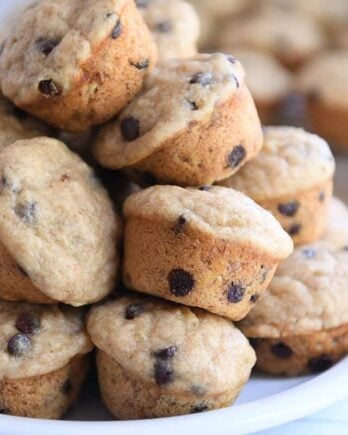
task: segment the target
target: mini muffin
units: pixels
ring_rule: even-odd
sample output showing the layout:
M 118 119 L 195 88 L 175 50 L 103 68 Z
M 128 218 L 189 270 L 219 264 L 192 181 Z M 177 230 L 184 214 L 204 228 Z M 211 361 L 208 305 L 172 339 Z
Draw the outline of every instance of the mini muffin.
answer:
M 192 306 L 199 307 L 234 320 L 239 320 L 245 317 L 269 283 L 279 262 L 286 258 L 293 250 L 292 241 L 273 216 L 244 195 L 231 189 L 220 187 L 203 187 L 202 190 L 190 188 L 186 189 L 174 186 L 156 186 L 144 190 L 129 197 L 124 204 L 125 230 L 123 275 L 125 285 L 129 288 Z
M 305 66 L 301 72 L 298 79 L 298 88 L 305 96 L 307 101 L 309 121 L 314 131 L 326 138 L 336 151 L 341 152 L 348 152 L 348 103 L 345 96 L 348 91 L 348 76 L 346 73 L 348 69 L 348 52 L 345 50 L 338 50 L 324 53 L 314 59 Z
M 199 309 L 194 309 L 144 296 L 126 296 L 115 301 L 92 309 L 88 319 L 88 331 L 98 350 L 97 363 L 99 380 L 102 397 L 110 412 L 119 419 L 134 419 L 172 416 L 200 412 L 228 406 L 233 402 L 248 379 L 255 360 L 255 355 L 247 340 L 237 328 L 229 321 Z
M 86 376 L 88 367 L 88 359 L 86 354 L 92 350 L 92 345 L 84 329 L 82 313 L 78 310 L 61 306 L 46 306 L 0 301 L 0 413 L 35 418 L 56 419 L 61 417 L 76 401 L 82 384 Z
M 256 368 L 269 374 L 293 376 L 308 373 L 317 373 L 329 368 L 337 361 L 348 353 L 348 252 L 344 250 L 334 251 L 320 243 L 299 248 L 284 262 L 280 265 L 270 285 L 248 317 L 241 322 L 239 326 L 250 339 L 256 351 L 257 357 Z
M 141 88 L 146 71 L 152 68 L 157 56 L 157 51 L 150 33 L 133 1 L 127 0 L 41 0 L 33 3 L 15 21 L 0 51 L 0 83 L 3 93 L 19 107 L 31 113 L 58 128 L 74 132 L 86 130 L 90 126 L 106 121 L 125 107 Z
M 95 156 L 101 164 L 112 169 L 128 169 L 139 179 L 150 176 L 157 182 L 189 186 L 197 186 L 223 179 L 237 171 L 241 165 L 255 156 L 262 146 L 262 130 L 252 97 L 244 82 L 244 71 L 241 65 L 235 58 L 218 53 L 198 55 L 190 59 L 170 60 L 160 65 L 146 79 L 144 89 L 117 118 L 102 128 L 95 144 Z
M 261 120 L 263 124 L 269 124 L 278 120 L 286 98 L 292 92 L 292 76 L 278 61 L 274 56 L 260 50 L 244 48 L 238 49 L 233 49 L 233 55 L 237 57 L 244 67 L 246 75 L 246 81 L 254 100 Z M 223 47 L 221 51 L 226 51 Z
M 192 56 L 197 53 L 197 43 L 200 31 L 200 24 L 198 16 L 193 7 L 185 1 L 179 0 L 138 0 L 136 2 L 143 17 L 152 34 L 154 40 L 157 45 L 160 59 L 178 59 Z
M 250 197 L 264 208 L 272 212 L 284 228 L 292 237 L 296 244 L 310 243 L 316 240 L 324 233 L 327 222 L 327 210 L 332 195 L 333 183 L 333 177 L 335 170 L 335 162 L 328 145 L 324 140 L 299 128 L 279 126 L 281 127 L 268 127 L 264 129 L 264 145 L 259 155 L 234 176 L 221 182 L 222 185 L 241 191 Z
M 50 133 L 50 129 L 33 117 L 27 114 L 13 105 L 0 94 L 0 151 L 17 140 L 31 138 L 39 136 L 47 135 Z
M 38 303 L 52 303 L 57 301 L 78 306 L 98 301 L 114 289 L 118 273 L 118 258 L 117 245 L 120 232 L 120 222 L 113 209 L 111 201 L 92 170 L 76 155 L 67 149 L 64 144 L 54 139 L 42 137 L 33 139 L 18 141 L 4 149 L 0 154 L 0 282 L 0 298 L 15 301 L 24 301 Z
M 325 44 L 325 39 L 322 30 L 315 20 L 308 16 L 290 12 L 266 8 L 265 9 L 235 20 L 226 21 L 220 32 L 219 41 L 219 45 L 229 49 L 227 50 L 233 53 L 233 47 L 245 47 L 261 49 L 276 56 L 285 66 L 291 69 L 296 69 L 314 54 L 322 49 Z
M 348 252 L 348 209 L 345 203 L 343 203 L 339 198 L 333 197 L 329 204 L 328 223 L 326 227 L 325 232 L 321 240 L 326 243 L 327 243 L 333 247 L 333 249 L 346 249 Z

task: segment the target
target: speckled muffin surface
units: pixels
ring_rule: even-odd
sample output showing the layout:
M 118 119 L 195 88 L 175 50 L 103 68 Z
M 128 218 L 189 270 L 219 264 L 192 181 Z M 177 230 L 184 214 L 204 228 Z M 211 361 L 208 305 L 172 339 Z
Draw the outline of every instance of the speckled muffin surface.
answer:
M 108 361 L 121 367 L 138 387 L 138 393 L 131 403 L 125 378 L 109 391 L 113 384 L 105 382 L 105 370 L 99 371 L 99 376 L 105 398 L 110 399 L 112 394 L 123 396 L 123 400 L 112 402 L 105 401 L 112 411 L 120 418 L 127 418 L 131 415 L 136 418 L 153 416 L 168 415 L 175 415 L 182 405 L 186 413 L 195 412 L 195 407 L 201 407 L 201 411 L 205 409 L 215 409 L 216 405 L 225 406 L 232 402 L 249 376 L 255 361 L 254 352 L 243 335 L 227 320 L 198 309 L 193 309 L 141 295 L 129 297 L 122 297 L 111 303 L 92 309 L 88 319 L 88 330 L 94 343 L 108 357 L 101 355 L 99 368 L 104 368 Z M 146 403 L 146 390 L 157 394 L 156 400 Z M 172 409 L 164 406 L 164 397 L 173 398 Z
M 332 181 L 335 170 L 335 162 L 329 147 L 325 140 L 300 128 L 279 126 L 281 127 L 264 127 L 264 145 L 259 155 L 245 166 L 236 174 L 228 179 L 221 182 L 222 185 L 236 189 L 248 195 L 266 209 L 270 210 L 294 239 L 295 243 L 310 243 L 316 240 L 323 234 L 327 221 L 327 210 L 332 194 Z
M 198 55 L 190 59 L 170 60 L 160 65 L 147 77 L 144 90 L 117 118 L 102 128 L 95 146 L 96 156 L 100 163 L 113 169 L 130 168 L 142 174 L 149 173 L 157 180 L 166 183 L 184 185 L 194 185 L 209 184 L 216 180 L 224 178 L 233 173 L 244 163 L 257 154 L 262 144 L 262 134 L 254 103 L 244 83 L 244 70 L 238 61 L 221 53 Z
M 31 138 L 44 135 L 49 134 L 49 129 L 42 123 L 33 117 L 18 109 L 0 94 L 0 150 L 13 143 L 14 141 L 22 139 Z
M 252 307 L 273 276 L 277 264 L 292 252 L 292 241 L 272 215 L 242 194 L 224 187 L 205 187 L 201 189 L 185 189 L 173 186 L 155 186 L 129 197 L 124 204 L 125 234 L 123 275 L 125 283 L 128 287 L 139 291 L 156 295 L 188 305 L 200 307 L 235 320 L 243 318 Z
M 193 56 L 197 53 L 197 44 L 200 32 L 200 25 L 198 16 L 192 5 L 182 0 L 151 0 L 147 1 L 139 0 L 136 4 L 151 32 L 158 49 L 160 59 L 176 59 Z
M 68 0 L 41 0 L 31 5 L 17 18 L 5 40 L 0 57 L 0 81 L 3 93 L 18 106 L 59 128 L 72 131 L 82 131 L 93 125 L 103 122 L 113 116 L 127 104 L 141 88 L 145 73 L 151 67 L 156 59 L 157 51 L 148 29 L 132 0 L 81 0 L 72 2 Z
M 120 232 L 120 224 L 112 206 L 110 199 L 91 169 L 76 155 L 67 149 L 66 145 L 56 140 L 42 137 L 28 140 L 18 141 L 1 152 L 0 163 L 1 192 L 0 199 L 0 232 L 1 250 L 0 273 L 2 284 L 0 292 L 1 297 L 10 300 L 27 300 L 27 296 L 34 294 L 33 302 L 47 302 L 47 298 L 77 306 L 97 301 L 113 290 L 118 272 L 118 262 L 117 243 Z M 40 295 L 44 296 L 44 301 L 39 300 Z
M 24 416 L 48 418 L 59 418 L 76 399 L 86 373 L 86 364 L 85 355 L 91 351 L 93 347 L 85 331 L 82 313 L 74 309 L 55 306 L 48 307 L 23 303 L 15 303 L 0 301 L 0 348 L 0 409 L 5 413 Z

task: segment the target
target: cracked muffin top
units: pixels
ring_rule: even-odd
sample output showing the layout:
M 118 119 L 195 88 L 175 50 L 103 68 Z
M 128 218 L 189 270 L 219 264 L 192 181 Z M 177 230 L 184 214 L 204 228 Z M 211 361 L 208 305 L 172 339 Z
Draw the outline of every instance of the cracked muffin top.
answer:
M 61 306 L 46 306 L 0 301 L 0 380 L 4 378 L 18 379 L 42 375 L 61 368 L 77 355 L 89 353 L 93 347 L 84 328 L 83 314 L 80 310 Z
M 145 21 L 151 32 L 155 42 L 159 50 L 159 59 L 177 59 L 183 57 L 189 57 L 197 54 L 197 43 L 200 32 L 200 25 L 198 16 L 191 4 L 181 0 L 137 0 L 136 3 Z
M 240 63 L 235 58 L 219 53 L 214 54 L 200 54 L 190 59 L 170 60 L 160 64 L 147 76 L 143 90 L 120 114 L 117 118 L 111 121 L 102 128 L 96 143 L 95 150 L 97 158 L 102 162 L 111 163 L 114 169 L 129 166 L 146 158 L 162 145 L 164 141 L 172 138 L 193 123 L 200 122 L 210 117 L 214 112 L 216 105 L 228 100 L 244 83 L 244 71 Z
M 344 325 L 348 322 L 348 251 L 343 250 L 333 251 L 323 243 L 319 242 L 315 244 L 296 248 L 293 254 L 279 266 L 269 287 L 249 314 L 240 324 L 241 329 L 247 336 L 252 337 L 274 338 L 295 335 L 307 334 Z
M 130 0 L 40 0 L 33 3 L 23 11 L 14 24 L 1 49 L 0 62 L 0 78 L 2 89 L 5 95 L 18 103 L 24 104 L 33 100 L 32 96 L 37 94 L 38 90 L 43 94 L 55 95 L 68 93 L 75 82 L 81 80 L 83 73 L 83 65 L 92 55 L 93 51 L 98 49 L 106 38 L 116 38 L 120 32 L 121 23 L 115 10 L 123 9 Z
M 92 340 L 97 347 L 105 352 L 128 371 L 146 381 L 155 382 L 159 385 L 165 385 L 167 390 L 176 391 L 187 390 L 196 394 L 216 394 L 234 387 L 248 376 L 255 361 L 255 354 L 245 337 L 233 326 L 232 322 L 199 309 L 186 307 L 154 298 L 134 295 L 123 297 L 101 306 L 93 308 L 88 318 L 87 327 Z
M 0 241 L 40 291 L 53 299 L 73 305 L 82 305 L 99 300 L 113 289 L 118 266 L 117 241 L 120 231 L 120 227 L 109 197 L 92 170 L 75 154 L 70 151 L 63 143 L 53 139 L 41 137 L 33 139 L 18 141 L 4 149 L 0 155 Z
M 244 193 L 257 201 L 274 198 L 293 193 L 297 190 L 303 190 L 311 188 L 332 178 L 335 170 L 335 161 L 328 145 L 325 140 L 316 135 L 307 132 L 300 128 L 279 126 L 281 127 L 264 127 L 264 143 L 260 153 L 251 161 L 245 164 L 238 173 L 219 183 L 225 186 L 231 187 Z
M 270 213 L 259 206 L 252 200 L 246 196 L 232 189 L 217 186 L 204 188 L 204 190 L 171 186 L 155 186 L 130 196 L 124 204 L 124 212 L 125 218 L 139 217 L 172 223 L 177 221 L 178 217 L 183 216 L 190 228 L 217 238 L 224 239 L 247 245 L 251 244 L 275 258 L 281 259 L 287 257 L 293 251 L 293 243 L 287 233 L 283 230 L 278 222 Z

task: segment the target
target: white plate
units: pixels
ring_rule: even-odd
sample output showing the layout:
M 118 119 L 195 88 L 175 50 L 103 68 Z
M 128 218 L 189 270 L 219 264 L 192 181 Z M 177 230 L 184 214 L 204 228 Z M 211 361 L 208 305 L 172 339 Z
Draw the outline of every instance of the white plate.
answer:
M 234 406 L 221 410 L 186 416 L 165 419 L 129 421 L 112 421 L 110 416 L 102 405 L 98 395 L 96 381 L 91 381 L 86 387 L 82 394 L 82 398 L 78 407 L 69 413 L 66 421 L 57 421 L 37 420 L 0 415 L 0 435 L 70 435 L 74 433 L 84 435 L 95 435 L 99 430 L 102 435 L 133 435 L 137 434 L 148 435 L 191 435 L 196 434 L 203 435 L 217 432 L 221 435 L 235 435 L 249 433 L 269 428 L 301 418 L 324 408 L 348 395 L 348 358 L 347 358 L 323 374 L 315 377 L 305 377 L 288 379 L 272 378 L 253 376 L 244 389 L 241 395 Z M 0 38 L 11 25 L 11 17 L 32 0 L 0 0 Z M 346 179 L 348 171 L 348 161 L 341 159 L 338 166 L 337 191 L 343 196 L 348 195 Z

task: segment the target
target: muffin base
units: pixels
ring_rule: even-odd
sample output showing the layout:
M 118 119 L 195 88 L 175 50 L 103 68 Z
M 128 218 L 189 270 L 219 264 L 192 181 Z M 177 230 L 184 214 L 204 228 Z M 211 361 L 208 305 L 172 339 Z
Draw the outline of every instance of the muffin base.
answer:
M 294 376 L 311 373 L 319 373 L 329 368 L 348 353 L 348 325 L 343 325 L 339 327 L 306 335 L 291 336 L 279 338 L 249 338 L 255 350 L 257 357 L 256 369 L 265 373 L 276 375 Z
M 208 234 L 190 229 L 190 226 L 176 229 L 175 222 L 164 222 L 160 220 L 152 220 L 135 217 L 129 219 L 126 225 L 125 233 L 123 277 L 125 285 L 129 288 L 177 302 L 186 305 L 199 307 L 234 320 L 240 320 L 245 317 L 252 308 L 260 295 L 267 287 L 273 276 L 279 260 L 266 255 L 251 246 L 216 239 Z M 180 269 L 189 273 L 194 281 L 194 287 L 183 295 L 177 295 L 170 290 L 169 282 L 171 272 Z
M 0 243 L 0 299 L 17 302 L 19 301 L 23 301 L 31 303 L 48 304 L 55 303 L 55 301 L 38 290 L 32 283 L 27 273 L 14 259 L 2 243 Z
M 40 376 L 21 379 L 6 379 L 0 380 L 0 413 L 33 418 L 58 419 L 70 408 L 77 399 L 80 391 L 81 386 L 87 374 L 89 365 L 88 356 L 84 355 L 80 355 L 73 358 L 70 362 L 60 369 Z
M 332 197 L 333 187 L 333 181 L 330 179 L 321 184 L 309 189 L 304 190 L 293 195 L 285 195 L 271 200 L 257 201 L 262 207 L 270 211 L 281 224 L 284 229 L 293 239 L 295 245 L 310 243 L 317 240 L 324 234 L 327 222 L 329 204 Z M 280 212 L 279 207 L 281 205 L 293 204 L 297 202 L 298 206 L 296 213 L 290 216 Z
M 216 107 L 213 117 L 201 122 L 193 121 L 173 138 L 164 141 L 151 155 L 127 168 L 132 170 L 134 176 L 139 183 L 145 176 L 150 176 L 158 182 L 185 186 L 198 186 L 208 184 L 227 178 L 234 173 L 245 163 L 256 155 L 261 150 L 263 138 L 260 122 L 254 102 L 247 87 L 244 85 L 228 100 Z M 239 145 L 243 145 L 247 156 L 235 167 L 230 167 L 228 158 L 233 149 Z
M 238 396 L 247 379 L 243 379 L 235 389 L 223 393 L 207 395 L 203 394 L 197 395 L 186 393 L 176 394 L 172 392 L 167 392 L 166 387 L 147 383 L 131 375 L 120 365 L 112 358 L 102 351 L 98 351 L 97 360 L 99 383 L 103 400 L 108 409 L 116 418 L 123 419 L 133 419 L 165 417 L 188 414 L 193 413 L 216 409 L 229 406 Z

